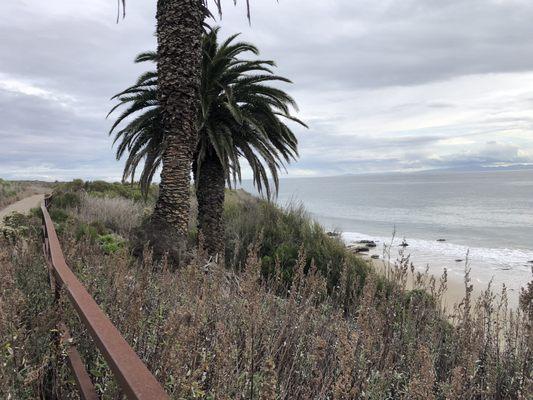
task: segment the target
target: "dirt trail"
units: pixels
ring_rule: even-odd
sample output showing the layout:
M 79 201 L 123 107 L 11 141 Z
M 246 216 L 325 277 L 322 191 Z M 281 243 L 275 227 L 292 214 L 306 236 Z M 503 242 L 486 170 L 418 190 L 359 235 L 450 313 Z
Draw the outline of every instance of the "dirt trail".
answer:
M 13 212 L 18 212 L 24 214 L 28 213 L 31 209 L 39 206 L 44 197 L 44 194 L 38 194 L 36 195 L 30 196 L 20 200 L 8 206 L 0 211 L 0 225 L 2 225 L 4 217 L 8 215 Z

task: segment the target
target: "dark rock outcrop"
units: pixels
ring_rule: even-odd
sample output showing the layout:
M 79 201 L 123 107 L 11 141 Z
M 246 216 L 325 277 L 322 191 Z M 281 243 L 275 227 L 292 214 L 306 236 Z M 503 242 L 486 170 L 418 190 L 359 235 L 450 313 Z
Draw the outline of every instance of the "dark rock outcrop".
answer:
M 350 251 L 357 254 L 360 253 L 365 253 L 369 251 L 371 249 L 367 246 L 361 245 L 350 245 L 352 246 L 348 246 L 349 251 Z
M 375 241 L 371 240 L 360 240 L 356 242 L 359 244 L 365 245 L 366 247 L 373 248 L 377 247 L 377 245 Z

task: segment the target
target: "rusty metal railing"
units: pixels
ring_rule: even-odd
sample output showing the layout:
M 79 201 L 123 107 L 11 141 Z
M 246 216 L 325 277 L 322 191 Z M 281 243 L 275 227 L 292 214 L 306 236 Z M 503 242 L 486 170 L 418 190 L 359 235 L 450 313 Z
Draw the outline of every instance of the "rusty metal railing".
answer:
M 47 196 L 41 205 L 43 220 L 43 250 L 48 267 L 51 286 L 57 302 L 60 298 L 62 290 L 66 292 L 71 303 L 79 317 L 107 362 L 124 394 L 131 400 L 168 400 L 169 398 L 155 378 L 104 313 L 71 270 L 66 264 L 54 226 L 48 211 L 52 196 Z M 97 400 L 97 395 L 90 377 L 86 370 L 80 355 L 70 339 L 70 334 L 65 324 L 61 323 L 58 329 L 61 335 L 61 340 L 67 347 L 67 357 L 73 373 L 82 399 L 87 400 Z

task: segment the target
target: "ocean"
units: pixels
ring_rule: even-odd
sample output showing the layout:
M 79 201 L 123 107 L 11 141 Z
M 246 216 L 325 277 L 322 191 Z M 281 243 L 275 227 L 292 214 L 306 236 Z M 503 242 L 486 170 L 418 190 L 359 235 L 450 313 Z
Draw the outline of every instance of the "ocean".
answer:
M 423 270 L 428 266 L 431 272 L 438 275 L 446 268 L 449 274 L 462 278 L 466 267 L 470 268 L 473 283 L 479 288 L 483 288 L 491 281 L 498 290 L 504 283 L 510 291 L 515 293 L 532 278 L 533 258 L 533 170 L 494 170 L 469 172 L 449 171 L 356 175 L 315 178 L 289 178 L 281 180 L 279 195 L 276 201 L 282 206 L 302 203 L 312 216 L 328 230 L 336 230 L 342 232 L 343 239 L 348 243 L 364 239 L 377 241 L 378 246 L 373 252 L 382 255 L 383 244 L 392 245 L 394 261 L 401 242 L 405 240 L 409 246 L 404 249 L 417 268 Z M 244 189 L 254 192 L 250 181 L 243 183 Z

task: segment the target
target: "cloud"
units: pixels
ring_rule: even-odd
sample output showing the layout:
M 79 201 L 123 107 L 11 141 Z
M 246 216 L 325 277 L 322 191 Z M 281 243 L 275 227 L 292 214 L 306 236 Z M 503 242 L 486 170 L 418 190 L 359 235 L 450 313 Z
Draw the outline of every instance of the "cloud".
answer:
M 458 153 L 442 156 L 436 155 L 430 158 L 430 164 L 434 164 L 438 166 L 455 167 L 492 167 L 512 165 L 533 165 L 533 155 L 521 151 L 519 147 L 514 145 L 493 141 L 489 141 L 480 148 L 474 149 L 469 149 Z
M 384 0 L 340 0 L 333 2 L 300 0 L 253 1 L 251 26 L 246 18 L 243 2 L 225 2 L 222 21 L 213 22 L 222 25 L 224 34 L 242 32 L 241 39 L 258 44 L 262 58 L 277 60 L 279 74 L 289 77 L 295 84 L 282 86 L 294 95 L 300 106 L 299 116 L 311 125 L 309 131 L 295 127 L 300 143 L 300 161 L 289 168 L 291 177 L 381 171 L 415 170 L 429 168 L 530 163 L 533 152 L 533 95 L 533 42 L 525 39 L 533 36 L 533 2 L 517 0 Z M 116 3 L 105 0 L 78 2 L 59 0 L 36 2 L 22 1 L 0 2 L 0 95 L 0 168 L 3 177 L 94 178 L 120 178 L 122 163 L 116 163 L 107 132 L 111 123 L 104 118 L 112 104 L 108 98 L 128 85 L 148 67 L 131 62 L 137 53 L 155 48 L 155 2 L 130 1 L 127 18 L 116 25 Z
M 306 0 L 291 0 L 274 4 L 270 2 L 258 2 L 254 3 L 251 29 L 245 26 L 240 9 L 225 7 L 222 24 L 232 26 L 237 26 L 252 37 L 263 42 L 263 53 L 283 61 L 282 66 L 299 84 L 312 85 L 318 89 L 326 87 L 355 88 L 414 85 L 466 75 L 526 71 L 533 67 L 533 43 L 525 38 L 533 37 L 533 26 L 529 23 L 533 17 L 533 3 L 525 1 L 465 0 L 440 1 L 416 0 L 375 1 L 371 0 L 347 0 L 332 2 L 310 2 Z

